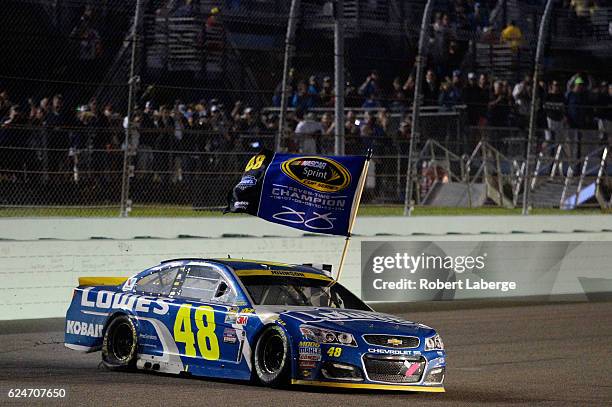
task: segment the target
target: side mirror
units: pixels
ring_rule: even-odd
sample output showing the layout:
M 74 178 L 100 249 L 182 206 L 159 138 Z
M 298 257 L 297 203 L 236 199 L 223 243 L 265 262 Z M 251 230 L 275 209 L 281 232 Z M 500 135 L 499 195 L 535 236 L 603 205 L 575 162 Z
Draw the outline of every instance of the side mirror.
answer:
M 226 294 L 229 288 L 229 287 L 225 281 L 221 281 L 218 286 L 215 293 L 214 298 L 218 298 L 221 297 Z

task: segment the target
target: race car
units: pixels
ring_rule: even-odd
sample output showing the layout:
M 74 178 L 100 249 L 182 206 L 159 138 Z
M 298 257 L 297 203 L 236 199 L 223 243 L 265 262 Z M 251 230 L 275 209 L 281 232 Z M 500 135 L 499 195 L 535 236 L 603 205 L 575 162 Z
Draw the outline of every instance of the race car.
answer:
M 446 357 L 442 340 L 435 330 L 425 325 L 376 312 L 331 277 L 330 268 L 249 260 L 225 259 L 191 259 L 165 261 L 132 277 L 81 277 L 66 315 L 65 328 L 65 347 L 84 352 L 101 351 L 103 365 L 116 370 L 139 369 L 167 373 L 244 380 L 256 380 L 271 387 L 289 384 L 354 388 L 444 392 Z

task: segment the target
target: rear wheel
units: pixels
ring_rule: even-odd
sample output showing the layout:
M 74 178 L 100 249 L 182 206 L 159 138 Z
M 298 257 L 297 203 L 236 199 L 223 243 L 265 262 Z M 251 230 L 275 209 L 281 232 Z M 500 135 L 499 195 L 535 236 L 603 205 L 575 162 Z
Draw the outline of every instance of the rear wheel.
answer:
M 137 348 L 137 336 L 136 329 L 131 319 L 124 314 L 113 319 L 109 324 L 104 334 L 102 350 L 102 360 L 105 366 L 111 369 L 118 370 L 123 370 L 135 368 Z
M 257 377 L 261 383 L 270 386 L 281 386 L 288 383 L 290 374 L 291 366 L 289 342 L 285 332 L 279 326 L 270 326 L 264 330 L 256 344 L 254 358 L 254 369 Z

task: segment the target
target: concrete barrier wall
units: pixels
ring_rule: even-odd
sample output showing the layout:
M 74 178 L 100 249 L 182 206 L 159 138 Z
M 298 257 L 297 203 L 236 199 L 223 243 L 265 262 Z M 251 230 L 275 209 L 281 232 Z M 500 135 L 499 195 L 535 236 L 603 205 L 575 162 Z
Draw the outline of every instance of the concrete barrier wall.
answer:
M 305 236 L 299 231 L 279 226 L 255 218 L 230 217 L 224 218 L 172 219 L 12 219 L 0 220 L 0 308 L 0 319 L 18 319 L 60 317 L 64 314 L 79 276 L 130 276 L 165 259 L 185 257 L 220 257 L 253 258 L 297 263 L 312 262 L 337 264 L 344 241 L 342 237 Z M 365 240 L 514 240 L 525 241 L 534 240 L 587 241 L 612 240 L 612 216 L 513 217 L 503 217 L 359 218 L 341 282 L 354 292 L 360 295 L 360 241 Z

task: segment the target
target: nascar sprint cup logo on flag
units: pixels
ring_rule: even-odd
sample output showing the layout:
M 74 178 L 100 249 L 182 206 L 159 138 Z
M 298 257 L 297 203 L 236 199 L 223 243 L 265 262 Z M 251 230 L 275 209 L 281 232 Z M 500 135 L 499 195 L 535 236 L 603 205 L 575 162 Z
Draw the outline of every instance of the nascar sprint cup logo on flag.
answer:
M 247 164 L 241 180 L 231 192 L 228 201 L 226 212 L 241 212 L 251 214 L 272 222 L 282 224 L 309 232 L 342 235 L 348 235 L 351 216 L 355 203 L 356 192 L 362 176 L 366 157 L 358 156 L 329 157 L 324 156 L 277 154 L 265 150 L 251 158 Z

